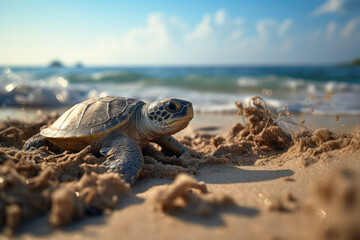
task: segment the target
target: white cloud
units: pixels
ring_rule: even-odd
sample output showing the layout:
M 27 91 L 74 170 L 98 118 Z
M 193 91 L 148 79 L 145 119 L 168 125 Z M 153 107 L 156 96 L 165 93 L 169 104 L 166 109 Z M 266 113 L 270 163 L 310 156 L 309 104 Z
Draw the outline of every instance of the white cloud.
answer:
M 145 27 L 141 27 L 131 30 L 124 35 L 123 39 L 124 43 L 128 46 L 132 46 L 136 47 L 140 45 L 152 45 L 150 46 L 159 45 L 163 45 L 168 43 L 168 38 L 167 29 L 165 23 L 165 19 L 161 13 L 154 13 L 149 15 L 147 21 L 149 26 Z
M 340 26 L 337 22 L 333 21 L 329 21 L 327 25 L 325 25 L 323 29 L 318 29 L 314 30 L 308 34 L 308 39 L 310 43 L 314 45 L 317 44 L 333 44 L 333 47 L 338 47 L 349 43 L 348 41 L 344 42 L 344 39 L 351 40 L 351 42 L 356 41 L 360 36 L 359 32 L 360 28 L 360 17 L 350 19 L 347 23 L 342 26 Z
M 266 38 L 271 34 L 275 33 L 277 31 L 279 35 L 279 36 L 284 37 L 292 25 L 293 24 L 293 20 L 289 18 L 288 18 L 283 21 L 284 22 L 278 23 L 276 20 L 272 19 L 266 19 L 258 21 L 257 26 L 256 24 L 257 31 L 260 37 Z
M 234 30 L 234 32 L 232 33 L 230 38 L 233 39 L 238 39 L 243 33 L 243 31 L 241 30 Z
M 280 24 L 279 29 L 278 31 L 280 36 L 284 36 L 289 29 L 292 25 L 293 23 L 292 19 L 288 19 L 290 18 L 286 19 L 285 19 L 281 25 Z
M 328 39 L 334 36 L 335 32 L 336 32 L 337 26 L 336 22 L 332 21 L 328 23 L 326 30 L 326 36 Z
M 181 33 L 183 27 L 181 21 L 174 21 L 174 18 L 166 18 L 162 13 L 159 12 L 148 15 L 146 25 L 131 29 L 120 36 L 115 35 L 99 37 L 95 40 L 97 46 L 90 50 L 85 51 L 80 55 L 91 63 L 92 61 L 99 62 L 103 62 L 104 64 L 118 62 L 116 63 L 131 64 L 142 62 L 160 61 L 165 58 L 168 54 L 172 54 L 173 44 L 172 39 L 172 35 L 177 28 Z
M 341 9 L 343 2 L 343 0 L 328 0 L 328 1 L 316 9 L 313 14 L 316 15 L 324 14 L 325 13 L 339 12 L 343 11 Z
M 169 24 L 171 24 L 171 25 L 179 27 L 180 29 L 184 31 L 188 29 L 188 25 L 180 19 L 176 17 L 173 16 L 169 18 Z
M 204 38 L 208 36 L 212 33 L 212 29 L 210 24 L 211 18 L 209 14 L 205 14 L 201 22 L 197 25 L 193 31 L 189 33 L 185 36 L 185 40 L 188 42 L 195 41 L 193 40 Z
M 242 18 L 235 18 L 233 21 L 234 24 L 236 25 L 240 25 L 244 24 L 245 20 Z
M 291 38 L 287 37 L 286 34 L 292 25 L 293 22 L 292 19 L 287 18 L 280 23 L 273 19 L 266 19 L 258 21 L 256 27 L 258 34 L 257 38 L 252 39 L 251 44 L 253 45 L 252 48 L 256 49 L 258 54 L 263 54 L 274 51 L 281 52 L 288 52 L 292 49 L 293 43 Z
M 200 62 L 234 62 L 240 56 L 250 61 L 255 57 L 264 56 L 270 52 L 272 57 L 276 53 L 283 53 L 288 52 L 292 49 L 293 43 L 287 34 L 293 23 L 292 19 L 285 19 L 280 22 L 273 19 L 267 19 L 259 20 L 256 25 L 257 35 L 252 37 L 248 36 L 243 28 L 244 20 L 239 17 L 233 18 L 226 16 L 226 10 L 220 9 L 213 13 L 207 13 L 201 19 L 193 28 L 189 28 L 181 19 L 173 17 L 166 18 L 162 13 L 156 13 L 150 14 L 147 21 L 147 25 L 133 29 L 124 34 L 117 43 L 113 39 L 104 45 L 113 46 L 108 50 L 109 54 L 118 56 L 124 61 L 129 62 L 142 60 L 156 63 L 156 61 L 170 63 L 169 61 Z M 179 30 L 176 38 L 174 35 L 174 25 Z
M 234 18 L 226 15 L 226 10 L 221 9 L 213 13 L 208 13 L 204 15 L 196 25 L 192 27 L 187 25 L 182 19 L 172 16 L 169 17 L 161 13 L 153 13 L 148 16 L 146 24 L 132 29 L 119 36 L 109 36 L 98 39 L 98 47 L 87 51 L 81 56 L 85 59 L 93 59 L 94 63 L 98 62 L 124 64 L 189 64 L 193 63 L 212 64 L 240 63 L 273 62 L 285 56 L 290 56 L 294 51 L 297 41 L 291 38 L 289 31 L 293 24 L 293 20 L 289 18 L 278 21 L 272 18 L 259 20 L 255 26 L 256 36 L 249 35 L 247 31 L 251 31 L 250 26 L 244 26 L 244 19 L 238 16 Z M 226 19 L 225 22 L 219 19 Z M 218 16 L 226 16 L 226 18 L 220 17 Z M 225 14 L 218 14 L 222 12 Z
M 231 40 L 238 39 L 243 35 L 244 31 L 242 28 L 243 23 L 244 25 L 245 20 L 242 18 L 236 18 L 232 20 L 232 22 L 234 29 L 231 34 L 230 37 Z
M 266 20 L 261 20 L 257 22 L 256 28 L 258 33 L 261 38 L 267 38 L 268 36 L 271 32 L 271 28 L 276 26 L 276 21 L 272 19 L 264 19 Z
M 349 38 L 352 34 L 356 28 L 357 26 L 360 22 L 360 18 L 354 18 L 350 20 L 349 20 L 347 24 L 345 26 L 342 31 L 342 36 L 345 38 Z
M 55 56 L 68 64 L 80 60 L 86 64 L 122 64 L 126 65 L 137 64 L 211 64 L 292 63 L 305 62 L 314 63 L 333 62 L 350 59 L 359 55 L 360 29 L 360 17 L 348 18 L 348 22 L 343 24 L 340 20 L 326 22 L 319 30 L 313 26 L 309 32 L 297 33 L 291 30 L 294 24 L 291 18 L 277 20 L 273 19 L 261 19 L 256 22 L 245 20 L 240 15 L 232 17 L 223 8 L 202 16 L 196 24 L 191 25 L 179 16 L 171 16 L 158 12 L 149 14 L 144 23 L 117 34 L 117 29 L 106 35 L 91 35 L 75 44 L 69 40 L 67 44 L 57 41 L 58 48 L 53 47 L 55 40 L 50 34 L 43 36 L 46 41 L 52 43 L 47 45 L 35 38 L 31 40 L 31 48 L 19 40 L 14 47 L 0 49 L 0 62 L 23 64 L 34 63 L 43 64 Z M 323 7 L 322 12 L 350 11 L 342 2 L 342 5 Z M 9 45 L 13 39 L 8 38 L 3 45 Z
M 316 16 L 323 14 L 336 13 L 341 13 L 350 12 L 360 8 L 360 1 L 358 0 L 327 0 L 325 3 L 313 11 L 313 15 Z
M 214 18 L 215 24 L 216 24 L 220 26 L 224 25 L 224 24 L 226 20 L 226 11 L 223 9 L 219 9 L 215 14 Z

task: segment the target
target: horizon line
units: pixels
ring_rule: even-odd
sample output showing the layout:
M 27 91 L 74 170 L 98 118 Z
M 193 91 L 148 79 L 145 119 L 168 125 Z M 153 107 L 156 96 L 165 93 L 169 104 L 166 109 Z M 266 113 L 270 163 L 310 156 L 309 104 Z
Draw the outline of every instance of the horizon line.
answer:
M 175 67 L 173 68 L 192 67 L 225 67 L 309 67 L 316 66 L 320 67 L 322 66 L 326 67 L 351 66 L 351 62 L 324 63 L 238 63 L 240 64 L 235 63 L 229 64 L 231 63 L 217 64 L 212 63 L 206 64 L 207 63 L 173 64 L 90 64 L 88 65 L 81 62 L 79 62 L 72 64 L 64 64 L 61 66 L 50 66 L 50 64 L 16 64 L 10 65 L 12 64 L 4 64 L 0 63 L 0 67 L 4 68 L 9 67 L 9 68 L 24 67 L 38 67 L 57 68 L 61 69 L 62 68 L 81 68 L 102 67 L 107 68 L 105 67 L 112 68 L 141 67 L 148 68 L 146 67 L 155 68 L 170 68 Z M 75 66 L 80 63 L 81 67 Z

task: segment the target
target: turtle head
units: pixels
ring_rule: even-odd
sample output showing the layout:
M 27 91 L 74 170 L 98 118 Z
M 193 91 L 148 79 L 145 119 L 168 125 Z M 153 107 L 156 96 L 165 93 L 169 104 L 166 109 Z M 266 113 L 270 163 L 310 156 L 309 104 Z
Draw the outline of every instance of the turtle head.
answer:
M 147 116 L 151 123 L 154 127 L 157 133 L 164 135 L 171 135 L 185 128 L 189 123 L 194 116 L 193 108 L 191 102 L 185 100 L 174 98 L 168 98 L 166 99 L 159 100 L 150 104 L 147 109 Z

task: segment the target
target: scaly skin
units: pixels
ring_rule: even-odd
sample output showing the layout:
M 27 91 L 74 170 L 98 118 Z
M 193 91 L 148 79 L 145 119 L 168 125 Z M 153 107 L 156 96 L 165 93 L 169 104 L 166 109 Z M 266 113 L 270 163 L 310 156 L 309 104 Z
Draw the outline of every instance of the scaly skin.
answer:
M 100 153 L 107 157 L 107 160 L 102 164 L 107 167 L 107 172 L 111 172 L 120 173 L 125 181 L 132 185 L 137 179 L 142 168 L 144 163 L 142 154 L 141 149 L 138 143 L 133 139 L 129 137 L 122 136 L 120 133 L 113 136 L 114 140 L 111 142 L 109 147 L 105 147 L 100 150 Z

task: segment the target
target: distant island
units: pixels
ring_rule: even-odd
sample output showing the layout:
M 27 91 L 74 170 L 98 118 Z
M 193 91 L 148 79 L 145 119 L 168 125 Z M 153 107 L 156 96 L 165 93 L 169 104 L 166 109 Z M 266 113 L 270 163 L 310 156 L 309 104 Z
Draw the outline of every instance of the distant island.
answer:
M 75 67 L 78 68 L 82 68 L 85 66 L 80 62 L 79 62 L 75 64 Z
M 57 60 L 54 60 L 50 62 L 49 67 L 62 67 L 60 68 L 64 67 L 64 66 L 61 61 Z
M 353 60 L 351 64 L 351 65 L 355 66 L 359 66 L 360 64 L 360 58 Z
M 53 68 L 62 68 L 66 66 L 59 60 L 54 60 L 52 61 L 48 64 L 48 67 Z M 84 67 L 83 63 L 79 62 L 78 61 L 75 65 L 74 63 L 74 67 L 77 68 L 82 68 Z
M 342 64 L 339 65 L 346 66 L 360 66 L 360 58 L 358 58 L 351 61 L 347 62 L 340 63 Z

